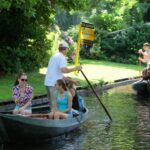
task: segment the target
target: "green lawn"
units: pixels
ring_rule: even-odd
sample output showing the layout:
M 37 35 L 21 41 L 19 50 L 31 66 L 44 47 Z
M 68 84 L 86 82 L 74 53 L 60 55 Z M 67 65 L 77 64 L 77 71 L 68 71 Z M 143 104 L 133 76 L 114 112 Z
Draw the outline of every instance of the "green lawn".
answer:
M 83 71 L 87 77 L 88 77 L 91 82 L 96 83 L 100 80 L 102 79 L 106 81 L 112 81 L 118 79 L 129 77 L 133 77 L 138 75 L 139 73 L 138 68 L 139 70 L 139 67 L 135 65 L 123 64 L 110 62 L 104 61 L 102 61 L 90 60 L 85 59 L 80 61 L 83 67 Z M 44 79 L 46 71 L 47 68 L 41 68 L 38 73 L 28 73 L 29 83 L 33 86 L 34 90 L 34 95 L 36 95 L 45 94 L 46 92 L 44 85 Z M 0 76 L 0 101 L 8 100 L 11 99 L 12 88 L 15 78 L 16 75 L 8 75 L 4 76 Z M 86 85 L 86 80 L 85 82 L 84 78 L 80 72 L 77 77 L 74 73 L 66 74 L 66 75 L 71 77 L 76 78 L 81 81 L 80 82 L 81 85 Z
M 14 83 L 16 76 L 17 75 L 7 75 L 5 76 L 1 76 L 0 79 L 0 101 L 7 100 L 11 99 L 12 89 L 12 87 Z M 46 93 L 45 92 L 45 88 L 43 84 L 44 84 L 44 75 L 39 73 L 28 73 L 28 77 L 29 81 L 28 82 L 33 86 L 34 90 L 34 95 L 38 95 Z

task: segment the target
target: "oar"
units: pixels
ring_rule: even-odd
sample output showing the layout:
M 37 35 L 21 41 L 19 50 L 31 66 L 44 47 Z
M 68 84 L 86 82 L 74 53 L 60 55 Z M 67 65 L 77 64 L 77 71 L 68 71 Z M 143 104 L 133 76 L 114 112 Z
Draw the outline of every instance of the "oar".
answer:
M 109 113 L 106 108 L 101 101 L 94 89 L 86 76 L 82 70 L 81 71 L 81 72 L 84 77 L 91 88 L 93 92 L 102 106 L 108 116 L 111 121 L 112 121 L 112 119 Z

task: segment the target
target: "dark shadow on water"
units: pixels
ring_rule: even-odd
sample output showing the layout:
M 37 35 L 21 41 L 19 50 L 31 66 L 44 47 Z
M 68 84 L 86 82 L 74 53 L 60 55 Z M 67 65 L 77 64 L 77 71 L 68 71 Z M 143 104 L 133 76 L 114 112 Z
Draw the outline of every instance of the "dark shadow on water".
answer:
M 75 130 L 70 133 L 54 138 L 44 141 L 43 142 L 41 138 L 41 141 L 35 142 L 31 142 L 33 141 L 26 143 L 12 143 L 4 145 L 1 145 L 0 150 L 2 149 L 3 150 L 57 150 L 55 149 L 60 150 L 72 150 L 70 149 L 74 150 L 74 144 L 78 145 L 79 142 L 81 144 L 83 138 L 84 140 L 84 136 L 86 131 L 86 127 L 82 127 L 80 128 Z
M 105 130 L 107 132 L 109 132 L 111 128 L 111 124 L 109 122 L 107 125 L 106 123 Z
M 137 105 L 148 106 L 150 106 L 150 96 L 149 98 L 146 94 L 146 96 L 135 94 L 133 98 L 136 102 L 137 100 Z

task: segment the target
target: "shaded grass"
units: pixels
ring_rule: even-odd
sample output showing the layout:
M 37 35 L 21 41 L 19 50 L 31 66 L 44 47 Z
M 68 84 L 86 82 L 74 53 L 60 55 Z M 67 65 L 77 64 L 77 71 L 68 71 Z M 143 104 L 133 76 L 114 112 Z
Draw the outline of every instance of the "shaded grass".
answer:
M 99 83 L 103 80 L 105 81 L 112 82 L 113 80 L 130 77 L 138 76 L 139 72 L 139 67 L 136 65 L 123 64 L 105 61 L 83 59 L 83 60 L 80 61 L 83 67 L 83 71 L 88 78 L 92 83 Z M 38 71 L 40 72 L 30 73 L 28 73 L 29 84 L 34 88 L 34 94 L 35 96 L 43 94 L 46 94 L 46 92 L 44 84 L 44 79 L 47 68 L 42 68 Z M 11 99 L 12 89 L 13 84 L 15 80 L 16 76 L 15 74 L 12 75 L 0 76 L 0 101 L 10 100 Z M 83 86 L 87 85 L 87 84 L 84 78 L 80 72 L 77 77 L 74 73 L 69 73 L 71 74 L 66 74 L 66 76 L 69 76 L 74 78 L 80 81 L 80 85 Z M 68 66 L 72 66 L 71 64 Z M 144 67 L 140 68 L 143 69 L 143 68 Z

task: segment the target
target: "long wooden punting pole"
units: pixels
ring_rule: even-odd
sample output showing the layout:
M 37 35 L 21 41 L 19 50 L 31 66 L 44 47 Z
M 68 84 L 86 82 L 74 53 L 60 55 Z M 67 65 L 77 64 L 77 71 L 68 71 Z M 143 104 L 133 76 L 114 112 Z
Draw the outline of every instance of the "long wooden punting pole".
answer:
M 101 101 L 94 89 L 86 76 L 82 70 L 81 71 L 81 72 L 84 77 L 91 88 L 93 92 L 102 106 L 108 116 L 111 121 L 112 121 L 112 119 L 109 113 L 104 105 Z

